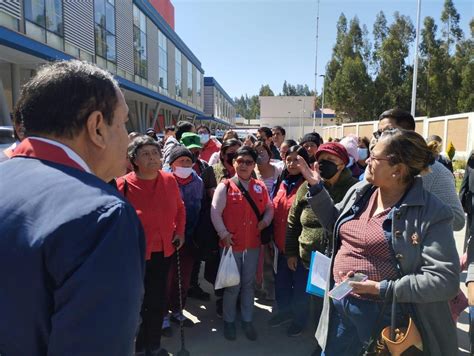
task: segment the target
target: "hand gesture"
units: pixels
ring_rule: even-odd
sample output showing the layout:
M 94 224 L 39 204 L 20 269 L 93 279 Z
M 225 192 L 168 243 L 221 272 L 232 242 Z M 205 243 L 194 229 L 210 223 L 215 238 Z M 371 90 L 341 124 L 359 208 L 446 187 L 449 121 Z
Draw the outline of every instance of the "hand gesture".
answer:
M 302 157 L 298 155 L 297 158 L 297 166 L 305 179 L 310 185 L 315 185 L 319 183 L 321 179 L 320 173 L 319 171 L 319 167 L 317 163 L 315 163 L 313 169 L 310 167 Z

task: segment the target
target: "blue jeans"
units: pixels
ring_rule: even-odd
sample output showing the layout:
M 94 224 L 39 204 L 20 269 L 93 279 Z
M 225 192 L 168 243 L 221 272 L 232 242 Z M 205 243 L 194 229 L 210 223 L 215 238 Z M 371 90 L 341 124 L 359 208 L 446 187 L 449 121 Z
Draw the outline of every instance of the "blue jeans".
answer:
M 284 255 L 280 254 L 278 257 L 277 272 L 275 279 L 275 294 L 279 312 L 292 312 L 293 316 L 293 322 L 299 326 L 304 327 L 307 321 L 309 312 L 309 296 L 306 292 L 306 285 L 309 271 L 304 267 L 299 259 L 298 259 L 296 271 L 293 271 L 288 268 L 287 259 Z
M 251 322 L 253 318 L 254 298 L 254 284 L 260 248 L 246 250 L 246 252 L 238 252 L 234 251 L 233 254 L 240 273 L 240 284 L 235 286 L 224 288 L 223 301 L 223 318 L 225 322 L 235 322 L 236 316 L 236 310 L 238 298 L 240 292 L 241 320 L 245 322 Z
M 358 355 L 364 346 L 370 339 L 375 330 L 376 325 L 383 305 L 382 301 L 381 303 L 347 296 L 339 301 L 332 299 L 330 301 L 334 307 L 331 311 L 329 325 L 328 337 L 326 347 L 322 355 L 331 356 L 349 356 Z M 391 303 L 387 303 L 384 311 L 384 315 L 377 332 L 381 331 L 385 327 L 390 325 Z M 397 308 L 397 314 L 404 314 Z

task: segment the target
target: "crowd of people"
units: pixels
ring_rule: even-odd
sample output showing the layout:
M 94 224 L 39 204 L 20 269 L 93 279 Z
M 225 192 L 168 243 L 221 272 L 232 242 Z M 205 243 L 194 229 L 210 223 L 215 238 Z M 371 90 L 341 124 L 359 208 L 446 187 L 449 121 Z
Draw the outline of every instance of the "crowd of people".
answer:
M 285 327 L 288 337 L 297 337 L 316 322 L 317 326 L 313 355 L 357 355 L 373 346 L 373 339 L 394 320 L 401 324 L 412 321 L 419 333 L 418 351 L 426 355 L 457 355 L 456 304 L 463 303 L 459 286 L 461 268 L 468 268 L 469 303 L 474 306 L 474 244 L 471 246 L 474 157 L 469 160 L 459 197 L 456 192 L 451 163 L 440 151 L 441 137 L 424 138 L 415 132 L 415 118 L 401 109 L 389 109 L 380 115 L 378 129 L 371 138 L 350 136 L 326 143 L 316 131 L 295 140 L 287 139 L 284 127 L 261 127 L 256 134 L 241 138 L 229 129 L 221 141 L 212 136 L 211 128 L 182 120 L 167 128 L 161 140 L 152 128 L 143 133 L 127 132 L 128 108 L 116 81 L 109 73 L 85 62 L 71 61 L 47 65 L 23 87 L 13 117 L 18 143 L 4 152 L 0 166 L 0 282 L 0 355 L 168 355 L 160 340 L 173 334 L 172 322 L 191 328 L 195 324 L 182 313 L 188 297 L 208 301 L 212 298 L 199 283 L 215 284 L 222 256 L 232 252 L 240 277 L 239 284 L 215 290 L 217 316 L 223 319 L 223 338 L 236 341 L 238 325 L 247 339 L 258 340 L 258 333 L 253 323 L 254 297 L 273 303 L 269 327 Z M 312 257 L 316 251 L 331 258 L 324 297 L 306 293 Z M 461 262 L 452 233 L 464 226 L 467 212 L 466 254 Z M 328 291 L 347 282 L 352 289 L 342 298 L 330 298 Z M 354 281 L 355 274 L 363 274 L 367 279 Z M 203 267 L 206 283 L 198 278 Z

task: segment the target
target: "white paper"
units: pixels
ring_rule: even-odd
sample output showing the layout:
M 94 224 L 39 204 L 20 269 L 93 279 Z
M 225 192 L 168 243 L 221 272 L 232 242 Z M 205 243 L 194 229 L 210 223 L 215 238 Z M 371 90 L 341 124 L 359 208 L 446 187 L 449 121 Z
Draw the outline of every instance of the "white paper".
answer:
M 310 271 L 311 275 L 311 284 L 325 290 L 327 285 L 327 279 L 329 275 L 331 261 L 330 258 L 321 253 L 316 251 L 313 262 L 312 266 L 312 270 Z

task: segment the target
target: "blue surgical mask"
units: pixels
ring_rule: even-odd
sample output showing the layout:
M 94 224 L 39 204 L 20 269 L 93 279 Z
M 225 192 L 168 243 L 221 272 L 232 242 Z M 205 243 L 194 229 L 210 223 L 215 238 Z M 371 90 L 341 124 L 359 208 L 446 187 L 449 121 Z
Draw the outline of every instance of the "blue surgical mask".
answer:
M 363 160 L 365 161 L 368 157 L 368 149 L 366 148 L 358 148 L 358 150 L 359 160 Z
M 200 139 L 200 143 L 203 145 L 207 143 L 210 139 L 210 135 L 208 134 L 201 134 L 199 135 Z

